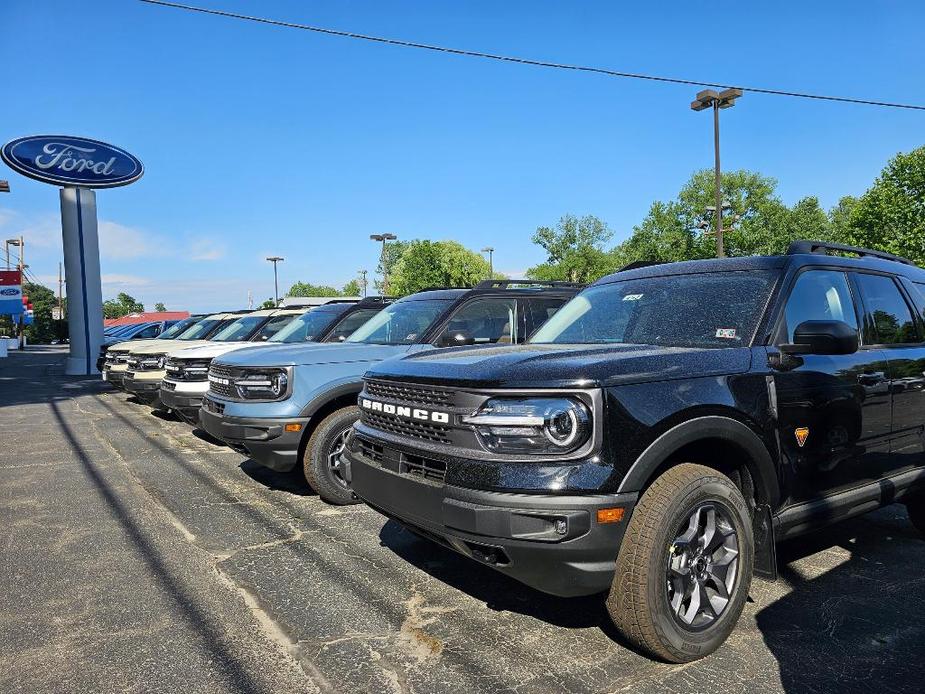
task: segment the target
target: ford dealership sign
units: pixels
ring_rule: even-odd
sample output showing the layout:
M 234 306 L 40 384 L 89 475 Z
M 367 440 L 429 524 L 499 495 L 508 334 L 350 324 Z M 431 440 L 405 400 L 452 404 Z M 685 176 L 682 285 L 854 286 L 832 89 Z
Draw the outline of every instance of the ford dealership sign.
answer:
M 57 185 L 90 188 L 105 188 L 125 185 L 133 182 L 142 176 L 144 170 L 142 162 L 121 148 L 88 138 L 54 135 L 40 135 L 23 137 L 10 141 L 0 149 L 0 157 L 10 167 L 23 175 L 40 181 Z

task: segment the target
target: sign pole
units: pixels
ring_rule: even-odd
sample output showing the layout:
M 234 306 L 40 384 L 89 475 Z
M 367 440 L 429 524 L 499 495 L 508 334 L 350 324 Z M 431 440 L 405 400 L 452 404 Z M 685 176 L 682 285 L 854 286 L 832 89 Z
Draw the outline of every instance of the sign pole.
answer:
M 95 191 L 79 187 L 63 187 L 60 192 L 65 275 L 69 305 L 67 316 L 70 340 L 70 354 L 66 362 L 65 373 L 69 375 L 90 375 L 98 373 L 95 364 L 103 338 L 103 318 L 98 233 Z

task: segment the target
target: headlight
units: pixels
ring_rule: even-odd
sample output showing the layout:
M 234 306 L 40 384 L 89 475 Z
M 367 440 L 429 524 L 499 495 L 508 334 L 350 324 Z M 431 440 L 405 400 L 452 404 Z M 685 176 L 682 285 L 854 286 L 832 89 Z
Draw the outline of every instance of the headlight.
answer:
M 488 450 L 499 453 L 562 454 L 575 451 L 587 442 L 591 434 L 591 417 L 585 404 L 576 399 L 565 397 L 540 397 L 536 398 L 494 398 L 487 401 L 474 415 L 464 418 L 464 422 L 473 425 L 482 442 Z
M 270 369 L 251 372 L 234 380 L 234 385 L 239 395 L 243 399 L 276 400 L 281 399 L 287 394 L 288 386 L 288 376 L 285 370 L 277 369 Z
M 157 366 L 158 370 L 164 370 L 166 365 L 167 359 L 167 355 L 161 355 L 157 360 Z

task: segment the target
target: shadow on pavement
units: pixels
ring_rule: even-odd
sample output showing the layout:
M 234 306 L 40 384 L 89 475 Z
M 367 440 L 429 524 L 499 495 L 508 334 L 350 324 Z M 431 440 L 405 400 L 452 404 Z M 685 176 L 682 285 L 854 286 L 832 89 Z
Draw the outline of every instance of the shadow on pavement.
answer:
M 272 470 L 250 459 L 246 459 L 239 466 L 242 472 L 255 481 L 271 490 L 282 491 L 301 496 L 317 496 L 316 492 L 308 485 L 300 468 L 298 467 L 289 472 L 280 472 Z

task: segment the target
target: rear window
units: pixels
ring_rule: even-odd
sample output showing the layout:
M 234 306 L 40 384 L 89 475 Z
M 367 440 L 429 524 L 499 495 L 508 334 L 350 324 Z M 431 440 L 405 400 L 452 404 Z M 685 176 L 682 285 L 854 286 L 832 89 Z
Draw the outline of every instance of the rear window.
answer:
M 678 347 L 700 347 L 717 348 L 746 346 L 750 344 L 775 282 L 778 273 L 767 271 L 739 271 L 666 276 L 620 281 L 591 287 L 573 299 L 550 318 L 528 342 L 535 343 L 578 344 L 636 344 Z

